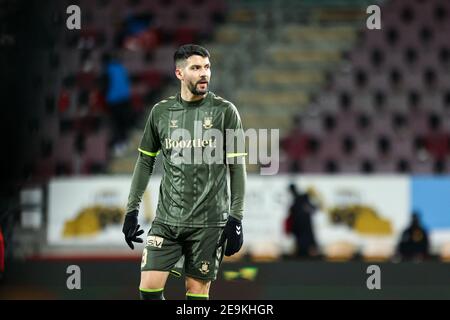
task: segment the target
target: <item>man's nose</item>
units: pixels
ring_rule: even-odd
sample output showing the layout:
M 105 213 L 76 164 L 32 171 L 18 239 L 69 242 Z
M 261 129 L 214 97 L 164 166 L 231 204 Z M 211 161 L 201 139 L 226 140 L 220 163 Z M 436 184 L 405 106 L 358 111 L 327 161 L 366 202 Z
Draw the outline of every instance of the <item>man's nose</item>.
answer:
M 201 78 L 207 78 L 208 74 L 208 72 L 206 68 L 202 68 L 200 74 Z

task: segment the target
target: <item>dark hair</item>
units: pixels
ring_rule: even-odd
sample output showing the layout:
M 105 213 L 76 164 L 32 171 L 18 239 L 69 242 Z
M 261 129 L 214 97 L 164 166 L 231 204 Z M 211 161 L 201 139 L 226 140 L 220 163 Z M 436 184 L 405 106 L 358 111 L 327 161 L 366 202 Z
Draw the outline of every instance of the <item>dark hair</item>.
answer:
M 198 45 L 192 44 L 181 45 L 175 52 L 174 55 L 174 61 L 175 65 L 182 60 L 187 60 L 190 56 L 194 55 L 198 55 L 204 57 L 210 57 L 210 55 L 207 49 Z
M 297 188 L 295 184 L 294 183 L 290 183 L 288 188 L 292 194 L 297 195 L 299 193 Z

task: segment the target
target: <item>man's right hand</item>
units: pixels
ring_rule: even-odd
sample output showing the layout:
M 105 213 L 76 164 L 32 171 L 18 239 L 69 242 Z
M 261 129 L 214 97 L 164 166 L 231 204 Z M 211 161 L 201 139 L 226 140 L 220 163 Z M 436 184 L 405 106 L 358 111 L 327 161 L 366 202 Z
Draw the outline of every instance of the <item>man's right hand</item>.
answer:
M 138 223 L 138 210 L 134 210 L 130 212 L 128 212 L 125 216 L 125 218 L 122 230 L 125 236 L 125 239 L 129 247 L 134 250 L 134 246 L 133 242 L 142 243 L 143 243 L 143 239 L 137 237 L 144 233 L 144 230 L 139 230 L 140 226 Z

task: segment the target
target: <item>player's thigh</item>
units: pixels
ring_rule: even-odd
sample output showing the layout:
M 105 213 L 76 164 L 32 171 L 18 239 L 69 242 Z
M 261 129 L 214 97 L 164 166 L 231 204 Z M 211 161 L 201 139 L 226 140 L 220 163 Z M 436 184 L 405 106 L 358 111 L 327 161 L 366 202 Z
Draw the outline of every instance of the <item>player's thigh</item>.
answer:
M 146 245 L 143 252 L 141 266 L 141 272 L 150 271 L 170 271 L 181 257 L 183 255 L 182 251 L 182 247 L 177 238 L 176 226 L 174 227 L 158 223 L 153 223 L 146 240 Z
M 199 294 L 209 294 L 210 284 L 211 286 L 211 280 L 203 280 L 194 278 L 187 276 L 186 277 L 185 285 L 186 287 L 186 291 L 190 293 Z
M 165 271 L 142 271 L 141 274 L 141 278 L 139 288 L 144 289 L 159 289 L 164 288 L 166 283 L 169 272 Z
M 211 281 L 216 279 L 219 267 L 223 258 L 223 252 L 222 247 L 217 247 L 223 228 L 219 227 L 209 227 L 207 228 L 199 228 L 192 232 L 191 233 L 185 242 L 183 248 L 186 257 L 185 266 L 185 272 L 186 276 L 203 281 Z

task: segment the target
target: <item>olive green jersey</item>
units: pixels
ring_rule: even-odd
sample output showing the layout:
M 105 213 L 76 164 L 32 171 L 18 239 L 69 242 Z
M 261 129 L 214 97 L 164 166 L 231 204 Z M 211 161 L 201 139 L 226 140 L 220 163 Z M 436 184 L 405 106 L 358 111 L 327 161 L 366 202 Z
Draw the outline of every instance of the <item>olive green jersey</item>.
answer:
M 245 153 L 243 130 L 239 113 L 234 105 L 210 92 L 202 100 L 194 102 L 187 102 L 181 99 L 180 94 L 161 101 L 154 106 L 150 112 L 139 148 L 140 153 L 153 157 L 161 152 L 163 168 L 163 176 L 161 181 L 157 211 L 155 221 L 173 226 L 200 227 L 224 226 L 230 211 L 230 201 L 228 193 L 227 176 L 228 163 L 232 160 L 242 164 Z M 237 217 L 242 213 L 236 213 Z

